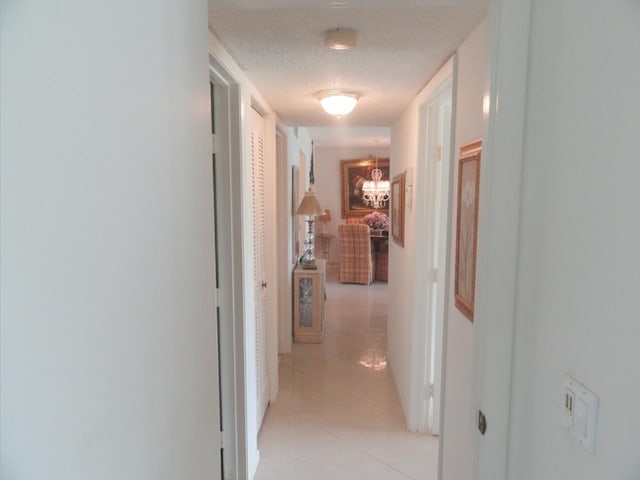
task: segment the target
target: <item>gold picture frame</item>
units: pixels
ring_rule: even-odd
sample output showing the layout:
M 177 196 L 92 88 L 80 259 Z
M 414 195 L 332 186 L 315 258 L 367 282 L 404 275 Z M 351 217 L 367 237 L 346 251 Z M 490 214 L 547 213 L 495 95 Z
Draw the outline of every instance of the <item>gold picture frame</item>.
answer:
M 405 199 L 405 191 L 406 173 L 404 172 L 394 177 L 391 186 L 391 232 L 393 240 L 399 245 L 404 247 Z
M 362 183 L 366 180 L 371 179 L 371 173 L 376 167 L 376 161 L 375 157 L 371 157 L 361 159 L 341 161 L 342 209 L 342 218 L 363 216 L 374 211 L 374 209 L 363 202 L 361 191 Z M 389 158 L 377 159 L 377 166 L 382 172 L 382 180 L 389 180 Z M 388 208 L 379 208 L 378 211 L 388 214 L 389 210 Z
M 473 323 L 474 315 L 475 282 L 477 247 L 477 237 L 480 173 L 481 141 L 477 140 L 461 147 L 458 168 L 456 243 L 455 274 L 455 306 Z

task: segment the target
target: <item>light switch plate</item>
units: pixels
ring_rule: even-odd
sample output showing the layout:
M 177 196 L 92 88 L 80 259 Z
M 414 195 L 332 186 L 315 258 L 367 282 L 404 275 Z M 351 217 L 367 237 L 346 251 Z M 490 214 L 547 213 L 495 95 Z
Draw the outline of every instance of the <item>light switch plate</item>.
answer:
M 587 451 L 595 456 L 595 438 L 599 399 L 597 395 L 575 379 L 569 375 L 565 375 L 563 403 L 564 404 L 563 417 L 563 424 L 567 430 L 573 434 Z

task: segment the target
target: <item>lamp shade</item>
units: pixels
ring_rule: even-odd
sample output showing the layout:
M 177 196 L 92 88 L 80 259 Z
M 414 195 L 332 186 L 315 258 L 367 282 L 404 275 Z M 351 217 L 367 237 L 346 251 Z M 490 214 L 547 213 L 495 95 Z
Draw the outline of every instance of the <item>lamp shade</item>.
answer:
M 304 196 L 296 212 L 297 215 L 313 216 L 322 215 L 324 211 L 319 204 L 314 192 L 310 191 L 305 192 Z

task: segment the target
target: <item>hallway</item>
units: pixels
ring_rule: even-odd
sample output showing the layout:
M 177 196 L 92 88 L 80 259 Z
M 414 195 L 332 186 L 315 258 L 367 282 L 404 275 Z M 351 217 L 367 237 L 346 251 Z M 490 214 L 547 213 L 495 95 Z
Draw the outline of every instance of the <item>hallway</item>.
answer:
M 294 343 L 292 353 L 282 357 L 280 368 L 280 391 L 277 401 L 269 406 L 259 436 L 260 462 L 255 480 L 365 479 L 370 480 L 435 479 L 437 471 L 438 438 L 408 432 L 391 373 L 386 363 L 387 284 L 378 282 L 368 287 L 360 285 L 342 285 L 337 282 L 337 269 L 328 269 L 325 332 L 325 342 L 319 345 Z

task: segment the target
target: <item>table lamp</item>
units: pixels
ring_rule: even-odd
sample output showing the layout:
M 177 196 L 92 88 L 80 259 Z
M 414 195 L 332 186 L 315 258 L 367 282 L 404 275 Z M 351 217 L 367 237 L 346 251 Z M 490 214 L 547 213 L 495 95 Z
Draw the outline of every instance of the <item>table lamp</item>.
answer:
M 313 232 L 313 227 L 314 217 L 325 213 L 318 202 L 314 192 L 309 191 L 305 193 L 301 203 L 296 212 L 297 215 L 305 215 L 308 228 L 305 240 L 305 250 L 300 260 L 301 265 L 305 269 L 317 269 L 313 252 L 313 241 L 314 237 Z

